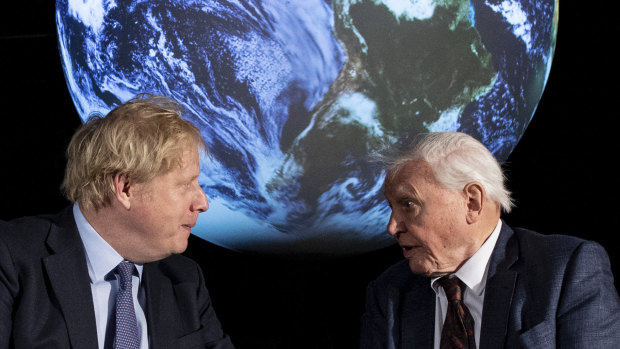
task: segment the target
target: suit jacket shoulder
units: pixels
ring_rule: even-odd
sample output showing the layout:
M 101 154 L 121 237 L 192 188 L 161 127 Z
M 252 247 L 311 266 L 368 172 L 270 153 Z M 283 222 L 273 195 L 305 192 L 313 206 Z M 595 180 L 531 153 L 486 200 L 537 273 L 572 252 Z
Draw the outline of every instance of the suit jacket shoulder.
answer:
M 97 347 L 94 313 L 84 249 L 73 218 L 72 209 L 69 207 L 56 215 L 52 215 L 22 218 L 7 222 L 0 222 L 0 347 L 25 348 L 68 348 L 72 347 L 93 348 Z
M 55 215 L 26 216 L 8 221 L 0 221 L 0 240 L 12 249 L 24 249 L 29 252 L 21 256 L 26 257 L 39 254 L 49 255 L 50 253 L 46 247 L 45 242 L 54 226 L 63 229 L 75 229 L 75 233 L 77 233 L 71 209 L 67 208 Z
M 409 266 L 408 260 L 404 259 L 390 266 L 377 277 L 373 282 L 374 283 L 383 288 L 389 287 L 400 289 L 413 282 L 426 280 L 430 280 L 428 278 L 418 275 L 412 273 Z
M 366 296 L 366 308 L 361 320 L 360 348 L 432 348 L 434 331 L 435 294 L 430 285 L 430 278 L 412 273 L 409 267 L 408 260 L 403 260 L 390 267 L 375 280 L 368 285 Z
M 565 235 L 545 235 L 521 228 L 512 229 L 505 223 L 490 260 L 483 311 L 480 348 L 508 347 L 529 347 L 548 348 L 563 347 L 574 348 L 584 347 L 615 348 L 620 342 L 620 304 L 614 284 L 608 255 L 599 243 Z

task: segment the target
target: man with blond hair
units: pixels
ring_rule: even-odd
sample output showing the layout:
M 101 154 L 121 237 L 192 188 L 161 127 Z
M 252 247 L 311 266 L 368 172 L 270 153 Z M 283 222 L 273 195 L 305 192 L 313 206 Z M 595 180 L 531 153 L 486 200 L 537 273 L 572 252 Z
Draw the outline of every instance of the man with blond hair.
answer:
M 437 132 L 423 135 L 413 144 L 385 157 L 387 173 L 384 184 L 384 194 L 391 208 L 387 231 L 400 245 L 405 259 L 389 268 L 368 286 L 365 312 L 363 316 L 360 349 L 429 348 L 620 348 L 620 302 L 613 281 L 608 255 L 599 243 L 568 236 L 539 234 L 528 230 L 510 227 L 500 219 L 500 211 L 510 212 L 512 203 L 500 165 L 489 151 L 473 137 L 459 132 Z
M 104 117 L 92 116 L 74 135 L 67 150 L 68 160 L 62 188 L 73 205 L 55 215 L 28 217 L 0 223 L 0 348 L 233 348 L 230 339 L 223 331 L 215 314 L 199 265 L 180 255 L 186 249 L 189 236 L 199 214 L 208 209 L 208 200 L 198 181 L 200 170 L 200 153 L 206 151 L 206 145 L 197 128 L 181 117 L 182 109 L 176 102 L 164 97 L 144 94 L 116 107 Z

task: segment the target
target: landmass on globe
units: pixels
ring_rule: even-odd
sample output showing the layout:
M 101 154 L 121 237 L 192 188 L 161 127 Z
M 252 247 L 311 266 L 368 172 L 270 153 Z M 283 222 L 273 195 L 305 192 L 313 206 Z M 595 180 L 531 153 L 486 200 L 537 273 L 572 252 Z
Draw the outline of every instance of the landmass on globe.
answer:
M 482 141 L 501 162 L 507 158 L 518 142 L 534 114 L 549 73 L 554 52 L 559 0 L 462 1 L 458 0 L 392 0 L 206 1 L 108 1 L 56 0 L 56 18 L 61 59 L 70 93 L 80 117 L 85 120 L 93 111 L 103 114 L 140 92 L 163 94 L 178 100 L 189 112 L 187 116 L 201 131 L 210 148 L 210 158 L 203 160 L 200 183 L 210 199 L 210 210 L 201 215 L 193 234 L 213 243 L 239 252 L 305 256 L 330 256 L 363 253 L 388 246 L 395 241 L 384 231 L 391 211 L 382 196 L 383 168 L 369 159 L 381 146 L 405 142 L 422 131 L 463 131 Z

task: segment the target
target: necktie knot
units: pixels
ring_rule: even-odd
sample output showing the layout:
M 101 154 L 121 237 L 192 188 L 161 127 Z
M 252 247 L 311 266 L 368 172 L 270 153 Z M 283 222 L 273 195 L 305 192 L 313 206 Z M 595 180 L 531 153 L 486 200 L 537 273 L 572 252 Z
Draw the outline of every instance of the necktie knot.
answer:
M 120 285 L 122 289 L 126 289 L 127 287 L 131 287 L 132 281 L 132 277 L 134 269 L 134 264 L 131 262 L 125 260 L 118 264 L 117 268 L 120 278 Z
M 459 278 L 455 277 L 451 278 L 447 277 L 443 277 L 438 280 L 444 291 L 449 302 L 460 301 L 462 300 L 462 293 L 466 286 Z

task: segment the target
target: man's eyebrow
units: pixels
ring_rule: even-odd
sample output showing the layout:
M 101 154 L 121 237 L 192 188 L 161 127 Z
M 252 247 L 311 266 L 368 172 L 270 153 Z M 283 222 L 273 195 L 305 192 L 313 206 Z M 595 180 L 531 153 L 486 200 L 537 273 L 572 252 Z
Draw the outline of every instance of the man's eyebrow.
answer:
M 392 187 L 395 188 L 391 191 L 396 199 L 397 200 L 407 199 L 410 198 L 418 202 L 422 202 L 421 201 L 418 191 L 414 187 L 407 183 Z M 387 192 L 388 191 L 384 190 L 384 195 L 387 200 Z

